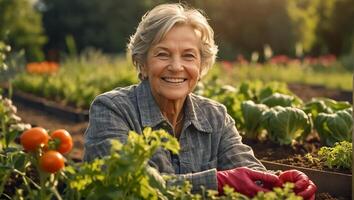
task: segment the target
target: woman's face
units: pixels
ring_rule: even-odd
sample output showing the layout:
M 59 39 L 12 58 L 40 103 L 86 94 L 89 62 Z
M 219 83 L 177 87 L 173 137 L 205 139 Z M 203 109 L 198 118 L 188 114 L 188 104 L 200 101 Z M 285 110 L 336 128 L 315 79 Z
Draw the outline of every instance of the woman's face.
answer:
M 150 48 L 148 52 L 146 64 L 141 72 L 148 77 L 153 95 L 159 100 L 180 100 L 184 101 L 185 97 L 194 90 L 195 87 L 199 78 L 201 65 L 201 57 L 199 48 L 200 46 L 200 39 L 191 26 L 185 25 L 177 25 L 170 30 L 160 42 Z

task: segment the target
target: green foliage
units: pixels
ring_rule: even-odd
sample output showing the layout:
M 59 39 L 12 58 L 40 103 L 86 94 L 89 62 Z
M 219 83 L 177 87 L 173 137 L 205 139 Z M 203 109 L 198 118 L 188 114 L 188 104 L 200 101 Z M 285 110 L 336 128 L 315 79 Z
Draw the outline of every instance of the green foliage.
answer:
M 177 140 L 166 132 L 162 130 L 153 132 L 151 128 L 145 128 L 141 136 L 134 132 L 130 132 L 128 138 L 127 142 L 124 146 L 118 141 L 112 141 L 112 148 L 110 156 L 96 160 L 91 163 L 87 163 L 79 164 L 75 167 L 71 167 L 67 169 L 69 179 L 68 184 L 71 189 L 80 194 L 80 196 L 86 199 L 115 199 L 119 196 L 119 199 L 159 199 L 164 198 L 161 192 L 165 187 L 165 182 L 155 169 L 148 167 L 148 161 L 156 150 L 161 147 L 171 151 L 176 154 L 180 148 Z
M 2 72 L 7 70 L 8 68 L 8 67 L 5 62 L 6 57 L 8 52 L 10 52 L 11 48 L 10 46 L 5 44 L 4 42 L 0 40 L 0 70 L 1 74 Z
M 210 22 L 215 31 L 217 36 L 216 39 L 220 47 L 220 57 L 225 59 L 234 60 L 238 54 L 243 54 L 248 56 L 255 51 L 261 51 L 266 43 L 270 45 L 276 53 L 290 53 L 295 44 L 295 39 L 293 35 L 293 29 L 291 19 L 287 12 L 286 5 L 286 1 L 278 1 L 274 0 L 268 1 L 253 1 L 241 0 L 237 1 L 229 0 L 221 0 L 217 1 L 209 0 L 205 0 L 201 1 L 195 1 L 194 5 L 199 8 L 206 10 L 206 13 L 211 20 Z M 228 20 L 230 19 L 237 19 L 235 20 Z
M 17 108 L 13 105 L 11 100 L 0 95 L 0 152 L 0 177 L 2 177 L 0 184 L 0 194 L 4 194 L 5 196 L 7 195 L 3 193 L 7 182 L 11 177 L 18 176 L 23 177 L 21 178 L 26 179 L 25 174 L 26 167 L 28 162 L 28 158 L 26 156 L 15 143 L 15 138 L 19 136 L 22 132 L 32 127 L 30 124 L 26 124 L 21 121 L 20 117 L 17 116 Z
M 41 19 L 41 14 L 37 12 L 34 8 L 33 3 L 28 0 L 0 0 L 0 40 L 4 40 L 8 42 L 12 46 L 15 51 L 18 51 L 25 48 L 27 59 L 34 61 L 43 60 L 44 56 L 42 52 L 42 47 L 46 41 L 46 36 L 44 36 Z
M 326 88 L 337 89 L 348 91 L 352 91 L 352 71 L 345 71 L 335 67 L 336 66 L 331 66 L 328 68 L 334 68 L 331 70 L 314 70 L 309 66 L 305 66 L 297 64 L 291 64 L 285 67 L 270 64 L 258 65 L 254 65 L 250 64 L 246 65 L 236 65 L 231 69 L 233 70 L 228 72 L 222 71 L 221 66 L 217 64 L 212 70 L 219 70 L 218 74 L 223 74 L 222 79 L 224 84 L 234 84 L 235 82 L 256 81 L 260 81 L 264 83 L 275 82 L 281 82 L 282 84 L 289 83 L 309 84 L 314 85 L 320 85 Z M 286 94 L 288 93 L 280 92 L 279 93 Z
M 241 107 L 242 115 L 244 120 L 245 126 L 244 131 L 245 129 L 245 136 L 246 138 L 255 139 L 260 139 L 261 135 L 261 129 L 262 115 L 268 108 L 266 105 L 262 104 L 256 104 L 252 101 L 248 100 L 249 101 L 244 101 L 241 103 Z
M 311 117 L 314 122 L 319 113 L 326 113 L 331 114 L 337 111 L 349 108 L 352 106 L 347 102 L 345 101 L 335 101 L 335 100 L 323 97 L 316 97 L 318 98 L 313 98 L 302 107 L 302 110 L 306 113 L 311 116 Z
M 43 15 L 43 24 L 50 39 L 47 45 L 49 49 L 59 49 L 66 52 L 66 39 L 68 35 L 72 36 L 77 46 L 78 53 L 89 47 L 98 48 L 110 53 L 124 52 L 126 48 L 127 39 L 134 31 L 144 13 L 154 5 L 162 1 L 151 0 L 147 1 L 134 0 L 126 1 L 105 0 L 107 1 L 93 0 L 88 1 L 82 0 L 40 0 L 42 7 L 41 11 Z
M 276 200 L 280 199 L 289 200 L 302 200 L 303 198 L 295 194 L 292 189 L 294 186 L 294 184 L 292 183 L 285 183 L 283 187 L 284 188 L 274 188 L 273 191 L 265 193 L 261 192 L 260 192 L 251 200 Z
M 292 142 L 299 139 L 303 139 L 311 132 L 311 123 L 309 117 L 301 110 L 297 108 L 276 106 L 270 109 L 264 113 L 262 121 L 270 139 L 275 142 L 288 145 L 294 143 Z
M 339 55 L 346 55 L 350 54 L 352 47 L 352 43 L 354 35 L 354 28 L 352 20 L 349 20 L 354 18 L 354 2 L 351 0 L 329 0 L 325 1 L 321 1 L 321 6 L 318 10 L 320 17 L 321 22 L 319 25 L 317 33 L 318 33 L 318 44 L 320 51 L 319 53 L 326 53 L 330 52 Z M 347 66 L 350 71 L 353 72 L 353 66 Z M 332 40 L 335 36 L 336 40 Z
M 352 142 L 343 141 L 335 143 L 333 147 L 321 147 L 321 148 L 318 153 L 320 159 L 324 161 L 326 165 L 330 168 L 336 167 L 337 168 L 352 169 Z
M 22 123 L 21 119 L 17 114 L 17 108 L 13 105 L 11 100 L 0 95 L 0 137 L 1 141 L 0 146 L 0 150 L 3 149 L 9 148 L 10 146 L 14 141 L 17 136 L 23 131 L 28 129 L 31 128 L 31 125 L 23 123 Z
M 300 105 L 298 104 L 302 104 L 302 100 L 299 98 L 295 96 L 282 94 L 278 93 L 275 93 L 261 100 L 260 103 L 264 104 L 270 107 L 280 106 L 285 107 L 293 107 Z
M 348 108 L 346 109 L 337 111 L 337 112 L 329 114 L 325 113 L 319 113 L 314 123 L 315 127 L 317 131 L 320 136 L 321 142 L 325 145 L 329 146 L 333 146 L 336 142 L 345 141 L 352 141 L 353 122 L 352 112 L 353 112 L 352 108 Z
M 296 38 L 296 41 L 302 45 L 304 50 L 308 52 L 311 49 L 315 42 L 316 36 L 316 32 L 315 32 L 319 22 L 319 17 L 317 12 L 317 8 L 320 4 L 320 0 L 287 0 L 287 10 L 289 15 L 291 19 L 294 30 L 294 34 Z
M 166 182 L 174 183 L 174 176 L 161 176 L 156 169 L 152 168 L 147 165 L 148 160 L 157 149 L 161 147 L 178 154 L 179 145 L 176 139 L 163 130 L 156 131 L 152 131 L 151 128 L 146 128 L 140 136 L 134 132 L 130 132 L 128 138 L 127 143 L 123 145 L 117 141 L 112 141 L 112 149 L 110 155 L 101 159 L 97 159 L 89 163 L 78 163 L 66 168 L 68 188 L 66 190 L 66 199 L 148 199 L 199 200 L 203 199 L 226 200 L 230 199 L 251 200 L 248 197 L 236 192 L 231 187 L 224 187 L 224 196 L 218 196 L 217 191 L 210 190 L 206 190 L 200 194 L 195 194 L 191 193 L 192 185 L 188 182 L 183 182 L 180 184 L 166 184 Z M 260 193 L 252 200 L 260 200 L 265 199 L 269 200 L 282 199 L 298 199 L 292 191 L 293 185 L 286 183 L 283 188 L 276 188 L 272 191 L 268 193 Z
M 94 97 L 101 93 L 114 89 L 115 87 L 131 85 L 137 82 L 137 77 L 133 66 L 128 65 L 123 58 L 111 58 L 95 50 L 89 49 L 80 55 L 80 57 L 69 58 L 64 61 L 61 65 L 58 73 L 51 75 L 43 75 L 23 73 L 16 77 L 13 82 L 15 88 L 24 91 L 41 96 L 67 104 L 74 105 L 81 108 L 88 108 Z

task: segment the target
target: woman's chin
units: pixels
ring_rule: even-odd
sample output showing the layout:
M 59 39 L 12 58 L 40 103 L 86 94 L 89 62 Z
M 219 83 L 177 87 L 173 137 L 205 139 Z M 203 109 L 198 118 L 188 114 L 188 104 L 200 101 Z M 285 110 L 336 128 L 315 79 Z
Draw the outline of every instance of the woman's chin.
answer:
M 166 91 L 160 94 L 162 95 L 159 95 L 163 98 L 167 99 L 168 100 L 184 100 L 185 98 L 188 94 L 188 92 L 184 91 L 175 91 L 177 90 L 173 91 L 174 90 L 170 91 Z

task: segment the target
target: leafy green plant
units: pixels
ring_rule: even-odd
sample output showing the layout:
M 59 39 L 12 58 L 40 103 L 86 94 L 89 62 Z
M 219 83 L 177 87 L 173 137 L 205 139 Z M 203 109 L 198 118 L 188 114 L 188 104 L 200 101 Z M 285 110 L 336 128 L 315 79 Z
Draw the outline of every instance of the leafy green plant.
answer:
M 333 146 L 336 142 L 345 141 L 352 141 L 353 122 L 352 113 L 353 112 L 352 108 L 347 108 L 349 109 L 341 110 L 331 114 L 323 113 L 318 114 L 318 115 L 314 123 L 316 129 L 320 137 L 322 143 L 328 146 Z
M 303 198 L 299 196 L 298 196 L 293 192 L 294 184 L 292 183 L 285 183 L 283 186 L 283 188 L 279 188 L 277 187 L 273 189 L 273 191 L 265 193 L 261 192 L 260 192 L 251 200 L 276 200 L 280 199 L 293 200 L 302 200 Z
M 312 120 L 315 121 L 318 114 L 322 113 L 326 113 L 330 114 L 340 110 L 346 109 L 351 107 L 351 103 L 350 105 L 349 102 L 343 101 L 336 101 L 332 99 L 321 97 L 316 97 L 318 98 L 313 98 L 303 106 L 302 110 L 311 116 Z
M 246 138 L 253 139 L 260 139 L 261 135 L 262 114 L 269 108 L 266 105 L 262 104 L 255 104 L 253 101 L 249 100 L 241 103 L 241 108 L 242 114 L 244 121 L 245 127 L 244 125 L 245 136 Z
M 13 82 L 15 89 L 23 91 L 68 105 L 72 105 L 79 108 L 88 109 L 94 97 L 101 93 L 111 90 L 117 87 L 125 86 L 137 83 L 137 77 L 133 68 L 124 58 L 116 57 L 112 58 L 96 50 L 88 49 L 82 53 L 79 57 L 67 57 L 61 64 L 58 72 L 50 75 L 46 74 L 42 75 L 27 73 L 22 73 L 17 75 Z
M 157 149 L 161 147 L 173 152 L 177 153 L 179 149 L 178 141 L 166 132 L 162 130 L 154 131 L 150 128 L 145 128 L 141 136 L 134 132 L 130 132 L 125 146 L 116 140 L 112 141 L 112 146 L 111 155 L 103 158 L 95 160 L 91 163 L 78 164 L 67 168 L 68 176 L 68 185 L 71 190 L 70 194 L 81 198 L 90 199 L 115 199 L 118 197 L 121 199 L 162 199 L 166 197 L 160 192 L 165 190 L 165 182 L 155 169 L 148 166 L 148 162 L 150 158 Z
M 311 122 L 308 116 L 301 110 L 297 108 L 276 106 L 272 108 L 265 112 L 262 118 L 262 123 L 267 131 L 269 138 L 273 141 L 278 143 L 287 145 L 291 144 L 296 140 L 305 138 L 311 130 Z
M 330 168 L 336 167 L 337 168 L 352 169 L 352 142 L 343 141 L 335 143 L 333 147 L 321 147 L 318 153 L 320 159 L 324 161 L 325 165 L 329 167 Z
M 293 107 L 298 106 L 302 104 L 302 100 L 297 97 L 293 95 L 289 95 L 277 93 L 275 93 L 261 100 L 260 103 L 264 104 L 270 107 L 280 106 L 287 107 Z

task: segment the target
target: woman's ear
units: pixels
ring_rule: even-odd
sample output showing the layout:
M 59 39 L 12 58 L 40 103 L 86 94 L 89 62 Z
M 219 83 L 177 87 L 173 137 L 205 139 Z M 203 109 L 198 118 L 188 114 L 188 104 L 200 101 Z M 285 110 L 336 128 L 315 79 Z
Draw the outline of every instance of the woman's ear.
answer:
M 142 80 L 144 80 L 148 78 L 147 68 L 146 65 L 141 65 L 140 68 L 139 78 Z

